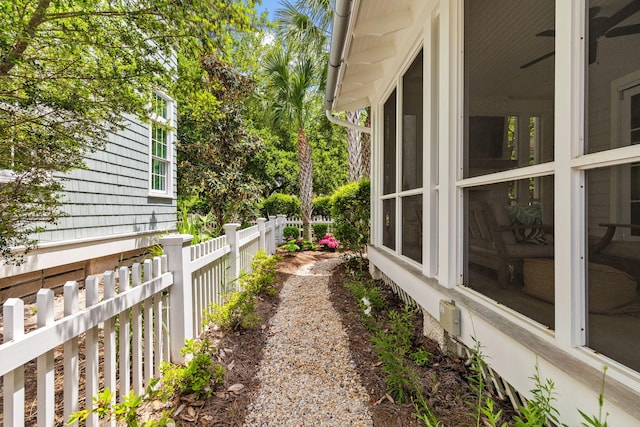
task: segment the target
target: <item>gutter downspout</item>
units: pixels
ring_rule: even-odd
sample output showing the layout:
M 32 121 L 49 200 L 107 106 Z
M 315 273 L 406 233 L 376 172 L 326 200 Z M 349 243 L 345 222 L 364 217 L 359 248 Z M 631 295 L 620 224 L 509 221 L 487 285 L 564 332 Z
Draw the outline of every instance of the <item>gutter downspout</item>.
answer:
M 371 128 L 357 125 L 341 119 L 332 114 L 332 109 L 339 70 L 342 62 L 342 57 L 349 20 L 352 0 L 336 0 L 336 5 L 333 20 L 330 53 L 327 75 L 327 80 L 325 92 L 325 110 L 327 119 L 331 122 L 344 127 L 352 128 L 364 133 L 371 133 Z

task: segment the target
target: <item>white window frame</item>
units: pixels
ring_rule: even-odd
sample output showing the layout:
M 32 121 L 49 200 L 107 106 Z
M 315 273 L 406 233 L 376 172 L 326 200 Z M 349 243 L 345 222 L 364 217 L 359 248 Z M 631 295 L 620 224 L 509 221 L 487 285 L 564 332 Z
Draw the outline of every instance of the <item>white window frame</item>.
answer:
M 456 200 L 444 207 L 441 202 L 441 210 L 456 206 L 454 219 L 440 218 L 440 224 L 450 224 L 448 229 L 461 236 L 465 230 L 464 213 L 460 203 L 465 187 L 549 175 L 554 176 L 555 314 L 555 329 L 552 335 L 515 315 L 509 317 L 513 321 L 527 326 L 528 331 L 545 340 L 550 340 L 558 347 L 599 371 L 605 363 L 609 367 L 608 376 L 630 387 L 637 387 L 640 378 L 637 372 L 586 347 L 587 339 L 586 281 L 587 239 L 586 171 L 603 167 L 640 162 L 640 145 L 621 147 L 594 153 L 585 153 L 587 79 L 585 66 L 586 8 L 583 0 L 556 0 L 555 50 L 554 161 L 462 180 L 464 113 L 464 78 L 462 69 L 464 46 L 462 15 L 464 0 L 457 0 L 446 12 L 458 16 L 457 25 L 444 31 L 452 39 L 450 51 L 459 53 L 448 65 L 461 73 L 450 78 L 457 80 L 451 88 L 447 76 L 442 76 L 442 96 L 458 102 L 456 108 L 440 111 L 456 117 L 449 120 L 446 129 L 440 128 L 441 148 L 448 147 L 448 152 L 441 151 L 441 166 L 446 154 L 456 158 L 457 170 L 448 175 L 440 172 L 441 197 L 447 196 L 444 186 L 449 178 L 457 175 L 452 184 Z M 449 276 L 461 278 L 464 270 L 464 242 L 461 238 L 452 240 L 458 263 Z M 458 288 L 481 305 L 492 305 L 462 288 Z M 440 248 L 440 257 L 449 255 L 446 238 Z M 448 135 L 448 140 L 457 142 L 447 147 L 442 135 Z M 452 269 L 452 264 L 443 262 L 441 267 Z
M 402 111 L 403 97 L 403 78 L 421 51 L 423 52 L 423 90 L 429 83 L 426 79 L 427 75 L 425 69 L 430 63 L 427 56 L 428 52 L 424 50 L 424 38 L 419 38 L 410 50 L 408 55 L 400 68 L 400 72 L 379 103 L 380 118 L 384 116 L 384 105 L 392 93 L 396 89 L 396 135 L 395 142 L 396 146 L 395 157 L 395 190 L 388 194 L 383 194 L 382 181 L 380 185 L 380 194 L 378 198 L 379 215 L 383 214 L 383 200 L 395 199 L 395 251 L 383 245 L 382 234 L 384 223 L 382 218 L 377 219 L 373 224 L 378 223 L 379 246 L 384 250 L 399 256 L 404 260 L 422 269 L 427 261 L 426 257 L 427 253 L 424 242 L 429 240 L 429 229 L 425 227 L 428 215 L 426 215 L 428 207 L 425 203 L 424 196 L 425 183 L 424 176 L 428 165 L 425 161 L 426 154 L 423 148 L 423 169 L 422 186 L 408 190 L 402 190 L 402 143 L 403 121 Z M 422 264 L 402 254 L 402 203 L 403 199 L 410 196 L 423 196 L 422 228 L 423 232 L 422 245 Z M 426 106 L 429 101 L 426 96 L 423 96 L 423 133 L 422 137 L 423 145 L 427 146 L 430 142 L 430 136 L 424 133 L 428 111 Z M 380 170 L 383 174 L 384 150 L 384 141 L 381 139 L 380 150 Z M 383 123 L 381 122 L 380 135 L 384 135 Z
M 148 189 L 150 197 L 173 198 L 173 181 L 174 159 L 174 136 L 175 132 L 174 113 L 174 102 L 172 98 L 162 91 L 156 90 L 152 93 L 167 102 L 167 109 L 166 118 L 158 115 L 152 105 L 148 130 L 149 134 L 148 142 L 149 148 L 149 185 Z M 166 127 L 166 159 L 153 155 L 154 131 L 156 123 Z M 153 188 L 154 180 L 153 166 L 155 160 L 161 161 L 165 166 L 165 172 L 164 176 L 165 182 L 165 188 L 161 190 Z

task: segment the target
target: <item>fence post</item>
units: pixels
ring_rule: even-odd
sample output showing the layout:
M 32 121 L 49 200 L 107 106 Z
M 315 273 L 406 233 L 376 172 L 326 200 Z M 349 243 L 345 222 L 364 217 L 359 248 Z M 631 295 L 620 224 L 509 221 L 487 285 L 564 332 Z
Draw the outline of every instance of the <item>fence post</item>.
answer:
M 277 223 L 276 219 L 277 217 L 273 215 L 269 215 L 269 221 L 271 224 L 271 230 L 269 247 L 271 248 L 271 253 L 268 255 L 273 255 L 276 251 L 277 244 L 278 242 L 276 237 L 277 229 L 276 230 Z
M 240 273 L 240 251 L 238 237 L 238 229 L 241 225 L 237 223 L 230 223 L 223 226 L 227 238 L 227 242 L 230 247 L 230 251 L 228 255 L 228 264 L 226 282 L 227 286 L 239 277 Z
M 189 267 L 190 259 L 190 245 L 194 236 L 183 234 L 161 237 L 160 242 L 168 259 L 168 270 L 173 273 L 174 282 L 170 290 L 169 297 L 170 323 L 169 328 L 170 350 L 170 360 L 177 363 L 184 362 L 184 357 L 179 353 L 184 344 L 184 340 L 193 338 L 193 324 L 191 310 L 193 310 L 191 272 Z
M 79 356 L 78 337 L 74 337 L 64 343 L 63 348 L 64 403 L 63 410 L 64 419 L 68 420 L 70 415 L 78 411 L 79 407 Z M 63 290 L 64 302 L 64 313 L 65 317 L 75 314 L 79 311 L 79 287 L 77 281 L 67 281 L 64 286 Z M 115 366 L 116 359 L 114 350 L 112 362 Z M 112 398 L 112 404 L 115 404 L 115 394 Z M 77 421 L 71 425 L 78 426 Z M 115 426 L 115 420 L 110 424 Z M 105 290 L 105 298 L 108 296 Z M 115 386 L 112 390 L 115 392 Z
M 21 366 L 4 376 L 4 395 L 3 399 L 4 425 L 11 426 L 20 426 L 24 425 L 24 401 L 25 397 L 24 366 Z M 8 298 L 3 307 L 4 331 L 4 343 L 8 342 L 14 339 L 18 339 L 24 335 L 24 304 L 22 300 L 15 298 Z
M 286 215 L 282 214 L 278 214 L 277 217 L 277 226 L 278 224 L 276 231 L 277 234 L 276 239 L 278 243 L 279 244 L 284 242 L 283 236 L 282 235 L 283 227 L 285 223 L 286 217 Z
M 55 376 L 54 351 L 49 351 L 37 357 L 37 422 L 38 426 L 53 426 L 55 418 Z M 39 328 L 52 324 L 54 321 L 54 291 L 51 289 L 40 289 L 37 293 L 37 324 Z M 94 397 L 97 392 L 97 386 L 95 391 L 89 386 L 92 378 L 89 374 L 87 377 L 87 394 Z M 93 361 L 90 361 L 90 352 L 88 352 L 86 368 L 88 373 L 92 370 Z M 89 427 L 97 426 L 98 415 L 95 415 L 95 424 L 86 423 Z M 97 364 L 97 346 L 96 348 L 95 370 L 97 379 L 98 362 Z M 87 346 L 89 346 L 90 337 L 90 333 L 87 333 Z M 89 295 L 86 300 L 89 301 Z
M 257 223 L 260 234 L 259 243 L 260 250 L 265 250 L 263 251 L 268 252 L 267 250 L 266 239 L 266 228 L 265 224 L 266 220 L 265 218 L 257 218 Z

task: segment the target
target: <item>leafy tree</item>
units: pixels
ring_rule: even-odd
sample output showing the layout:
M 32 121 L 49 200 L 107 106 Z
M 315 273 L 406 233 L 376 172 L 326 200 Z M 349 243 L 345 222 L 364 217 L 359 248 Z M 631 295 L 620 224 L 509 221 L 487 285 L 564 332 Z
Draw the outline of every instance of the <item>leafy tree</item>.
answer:
M 320 116 L 318 122 L 313 124 L 309 132 L 309 138 L 312 142 L 314 167 L 313 186 L 314 190 L 317 195 L 326 195 L 331 194 L 339 187 L 348 182 L 348 173 L 346 143 L 346 132 L 344 127 L 336 126 L 328 122 L 324 113 L 319 111 L 318 114 Z
M 265 217 L 272 215 L 283 214 L 289 217 L 299 217 L 301 212 L 301 205 L 299 200 L 296 196 L 285 194 L 274 193 L 263 201 L 261 207 L 261 214 Z
M 6 262 L 20 262 L 20 257 L 13 256 L 8 247 L 20 245 L 33 246 L 31 235 L 46 223 L 53 223 L 61 214 L 60 181 L 54 178 L 74 168 L 82 167 L 84 153 L 102 146 L 107 133 L 123 127 L 123 115 L 146 116 L 149 105 L 149 92 L 155 88 L 167 88 L 175 75 L 175 53 L 182 52 L 211 51 L 222 48 L 233 29 L 246 27 L 253 15 L 253 0 L 194 0 L 187 2 L 172 0 L 0 0 L 0 141 L 0 169 L 4 170 L 0 184 L 0 254 Z
M 186 60 L 181 63 L 181 77 L 177 85 L 194 86 L 185 93 L 193 98 L 185 97 L 178 123 L 178 178 L 179 192 L 184 195 L 193 194 L 206 201 L 215 220 L 218 233 L 224 224 L 232 220 L 243 220 L 252 213 L 258 200 L 262 185 L 256 177 L 248 173 L 255 154 L 263 149 L 263 144 L 259 137 L 248 129 L 244 115 L 244 101 L 250 94 L 254 85 L 252 80 L 238 72 L 215 56 L 207 56 L 200 65 Z M 200 74 L 203 68 L 207 72 L 204 78 Z

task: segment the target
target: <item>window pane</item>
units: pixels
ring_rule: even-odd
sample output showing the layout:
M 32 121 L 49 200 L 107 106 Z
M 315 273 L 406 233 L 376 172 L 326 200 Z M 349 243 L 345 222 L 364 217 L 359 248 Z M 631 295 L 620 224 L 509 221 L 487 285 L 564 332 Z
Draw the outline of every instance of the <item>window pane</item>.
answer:
M 634 97 L 632 85 L 640 85 L 640 54 L 640 28 L 637 24 L 640 20 L 640 12 L 636 6 L 624 11 L 623 9 L 630 1 L 610 0 L 588 0 L 587 5 L 589 12 L 587 22 L 587 52 L 585 64 L 588 78 L 587 112 L 588 134 L 586 151 L 592 153 L 631 144 L 630 138 L 633 134 L 633 142 L 638 143 L 640 139 L 640 134 L 633 131 L 640 130 L 640 99 Z M 631 100 L 631 106 L 616 114 L 617 102 Z M 615 20 L 608 20 L 619 12 Z M 625 129 L 616 129 L 620 125 Z
M 396 91 L 394 90 L 384 105 L 383 119 L 384 121 L 383 126 L 384 138 L 383 171 L 384 175 L 383 190 L 383 194 L 388 194 L 396 192 L 396 136 Z
M 167 158 L 167 130 L 153 124 L 152 127 L 152 155 L 158 157 L 165 159 Z
M 422 195 L 416 195 L 402 198 L 402 254 L 422 264 Z
M 383 245 L 388 248 L 395 250 L 396 246 L 395 228 L 396 222 L 395 203 L 395 199 L 388 199 L 383 201 Z
M 156 93 L 154 93 L 153 99 L 153 103 L 154 111 L 156 115 L 162 118 L 167 119 L 168 115 L 167 114 L 167 109 L 168 103 L 164 98 L 160 96 Z
M 465 285 L 470 287 L 550 328 L 554 328 L 554 253 L 553 230 L 553 177 L 549 176 L 488 185 L 467 190 L 465 197 L 466 225 L 465 252 L 466 256 Z
M 465 80 L 466 88 L 465 177 L 469 177 L 532 165 L 553 160 L 554 46 L 554 23 L 555 1 L 551 0 L 497 0 L 489 1 L 465 0 Z
M 402 115 L 403 119 L 402 128 L 402 189 L 405 190 L 413 189 L 422 187 L 422 163 L 423 158 L 422 154 L 423 140 L 423 53 L 421 51 L 408 70 L 403 79 L 403 90 Z
M 588 247 L 589 258 L 587 274 L 588 340 L 589 347 L 640 372 L 640 328 L 638 283 L 640 279 L 640 237 L 634 234 L 640 230 L 640 204 L 632 197 L 632 186 L 629 177 L 632 172 L 633 165 L 626 164 L 587 171 L 587 213 Z
M 156 159 L 152 161 L 152 190 L 164 191 L 166 190 L 167 170 L 167 163 Z

